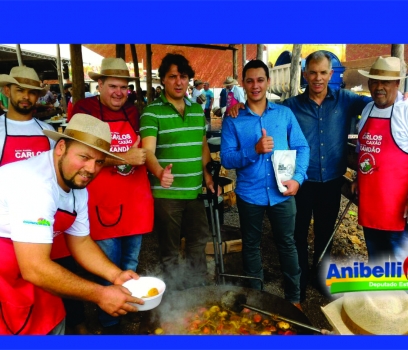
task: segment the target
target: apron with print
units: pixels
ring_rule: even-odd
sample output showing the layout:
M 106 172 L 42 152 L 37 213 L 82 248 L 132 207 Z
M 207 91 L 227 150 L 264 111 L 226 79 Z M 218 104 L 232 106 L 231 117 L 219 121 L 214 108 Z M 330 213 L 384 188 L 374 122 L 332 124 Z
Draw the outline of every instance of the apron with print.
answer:
M 391 132 L 392 107 L 390 119 L 370 117 L 370 112 L 366 122 L 359 134 L 359 139 L 360 149 L 358 159 L 359 215 L 359 224 L 366 227 L 380 230 L 395 231 L 403 231 L 407 220 L 403 218 L 405 205 L 408 195 L 408 154 L 403 151 L 396 145 Z
M 3 147 L 3 151 L 0 160 L 0 166 L 20 160 L 26 159 L 39 154 L 46 151 L 50 150 L 50 143 L 48 138 L 44 135 L 8 135 L 7 130 L 7 116 L 5 116 L 5 139 Z M 43 130 L 39 123 L 35 120 L 41 130 Z
M 73 213 L 58 208 L 56 214 L 55 213 L 54 218 L 53 233 L 54 231 L 53 243 L 50 256 L 52 260 L 63 258 L 71 255 L 71 254 L 66 244 L 65 237 L 65 231 L 72 226 L 77 216 L 75 209 L 75 197 L 73 193 L 74 199 L 74 209 Z
M 29 335 L 43 335 L 47 334 L 65 318 L 65 310 L 61 298 L 54 295 L 36 286 L 22 278 L 11 239 L 0 237 L 0 335 L 20 334 Z M 58 209 L 54 217 L 55 219 L 53 230 L 63 232 L 71 226 L 75 220 L 76 212 L 72 213 Z M 50 256 L 54 253 L 54 259 L 62 257 L 60 249 L 54 252 L 54 242 Z M 61 237 L 64 244 L 59 247 L 66 247 L 63 233 L 56 237 Z M 62 256 L 66 256 L 62 251 Z
M 5 118 L 5 139 L 3 149 L 3 153 L 0 162 L 0 166 L 20 160 L 32 157 L 38 155 L 43 152 L 50 150 L 50 143 L 48 138 L 44 135 L 7 135 L 7 118 Z M 51 253 L 51 258 L 54 259 L 65 257 L 71 255 L 65 243 L 64 235 L 61 234 L 54 237 Z M 59 208 L 56 214 L 58 217 L 60 209 Z M 35 120 L 39 127 L 42 129 L 39 123 Z M 56 231 L 55 224 L 54 225 L 54 235 Z M 75 218 L 74 219 L 67 228 L 71 226 Z M 61 222 L 59 219 L 56 223 Z M 57 231 L 62 231 L 58 228 Z
M 148 233 L 152 231 L 153 219 L 153 198 L 150 191 L 140 191 L 139 188 L 150 188 L 150 186 L 145 165 L 134 167 L 130 165 L 119 165 L 121 166 L 104 167 L 93 181 L 88 185 L 89 201 L 88 201 L 91 236 L 94 240 L 99 240 L 138 234 Z M 137 140 L 137 135 L 130 123 L 124 109 L 122 109 L 126 119 L 125 121 L 105 121 L 109 124 L 112 137 L 110 152 L 114 153 L 121 152 L 127 152 Z M 104 120 L 101 106 L 101 120 Z M 137 216 L 143 218 L 143 220 L 137 220 Z
M 235 100 L 234 93 L 231 91 L 229 91 L 227 95 L 227 99 L 226 112 L 224 112 L 228 115 L 229 114 L 229 110 L 235 105 L 239 103 L 239 102 L 236 98 Z

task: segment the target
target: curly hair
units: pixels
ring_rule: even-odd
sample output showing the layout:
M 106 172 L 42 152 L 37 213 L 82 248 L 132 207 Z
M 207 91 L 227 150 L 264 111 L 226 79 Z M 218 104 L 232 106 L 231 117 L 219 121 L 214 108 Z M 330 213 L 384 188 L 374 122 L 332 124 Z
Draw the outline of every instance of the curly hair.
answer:
M 179 73 L 186 74 L 189 78 L 190 79 L 194 78 L 195 72 L 190 65 L 188 60 L 182 55 L 177 53 L 168 53 L 162 60 L 161 64 L 158 70 L 158 72 L 160 79 L 163 79 L 168 71 L 170 70 L 171 65 L 176 65 L 178 69 Z M 162 85 L 164 85 L 163 82 Z

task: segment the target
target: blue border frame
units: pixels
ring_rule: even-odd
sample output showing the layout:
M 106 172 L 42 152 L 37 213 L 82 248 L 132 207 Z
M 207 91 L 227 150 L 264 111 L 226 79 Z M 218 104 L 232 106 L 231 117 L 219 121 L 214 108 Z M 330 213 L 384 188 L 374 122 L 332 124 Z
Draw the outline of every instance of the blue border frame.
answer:
M 408 7 L 407 1 L 351 0 L 287 0 L 283 1 L 259 0 L 181 0 L 177 1 L 157 0 L 142 1 L 128 0 L 61 0 L 45 0 L 41 1 L 23 0 L 0 1 L 2 14 L 2 43 L 180 43 L 277 43 L 339 43 L 378 43 L 402 42 L 406 39 L 407 25 L 403 19 Z M 109 17 L 110 25 L 106 25 L 106 13 Z M 15 14 L 7 17 L 7 13 Z
M 0 348 L 5 349 L 88 349 L 122 349 L 136 350 L 149 349 L 209 349 L 213 350 L 220 349 L 243 349 L 247 350 L 254 349 L 329 349 L 381 349 L 385 348 L 398 350 L 408 348 L 404 337 L 398 336 L 276 336 L 177 336 L 66 336 L 62 338 L 58 336 L 43 336 L 11 337 L 5 336 L 0 338 Z

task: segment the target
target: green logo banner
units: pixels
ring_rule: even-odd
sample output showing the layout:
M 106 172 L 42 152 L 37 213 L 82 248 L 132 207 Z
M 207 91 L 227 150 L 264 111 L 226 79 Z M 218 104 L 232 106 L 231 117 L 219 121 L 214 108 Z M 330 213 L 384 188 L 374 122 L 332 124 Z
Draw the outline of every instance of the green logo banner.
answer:
M 331 294 L 341 293 L 348 292 L 369 291 L 400 290 L 408 290 L 408 281 L 394 280 L 389 280 L 387 281 L 381 281 L 383 282 L 373 281 L 337 282 L 332 283 L 330 290 Z

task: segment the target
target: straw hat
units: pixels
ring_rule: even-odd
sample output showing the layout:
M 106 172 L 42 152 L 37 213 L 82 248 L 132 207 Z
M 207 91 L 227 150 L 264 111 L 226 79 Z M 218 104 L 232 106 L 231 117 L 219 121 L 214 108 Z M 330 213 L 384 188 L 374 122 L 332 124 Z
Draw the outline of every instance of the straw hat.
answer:
M 57 141 L 61 138 L 68 138 L 82 143 L 88 146 L 104 153 L 109 157 L 119 159 L 124 161 L 124 159 L 109 152 L 111 143 L 111 134 L 109 124 L 102 121 L 88 114 L 76 113 L 71 119 L 63 133 L 59 133 L 55 131 L 47 130 L 43 130 L 43 133 L 48 137 L 56 141 Z
M 90 78 L 95 81 L 102 77 L 112 77 L 121 78 L 129 80 L 133 80 L 136 78 L 130 76 L 129 70 L 127 66 L 125 61 L 121 58 L 103 58 L 101 65 L 101 69 L 100 73 L 92 72 L 87 72 Z
M 223 83 L 224 86 L 234 85 L 238 85 L 237 79 L 236 81 L 235 79 L 231 77 L 227 77 L 225 81 Z
M 214 107 L 212 111 L 215 116 L 221 117 L 222 115 L 222 111 L 220 107 Z
M 205 103 L 207 99 L 205 94 L 203 92 L 202 94 L 198 96 L 196 100 L 197 102 L 197 103 L 201 104 Z
M 41 82 L 35 70 L 31 68 L 24 66 L 18 66 L 12 68 L 9 75 L 3 74 L 0 75 L 0 87 L 2 87 L 11 84 L 15 84 L 21 87 L 26 89 L 30 89 L 39 90 L 42 97 L 46 94 L 46 89 L 41 86 Z
M 372 292 L 355 292 L 345 293 L 343 297 L 325 306 L 322 310 L 335 331 L 340 334 L 350 334 L 396 335 L 408 334 L 408 294 L 403 291 L 374 291 Z
M 384 58 L 379 56 L 372 66 L 369 72 L 362 70 L 358 70 L 359 73 L 366 77 L 379 80 L 397 80 L 404 79 L 406 76 L 400 76 L 400 59 L 396 57 L 390 57 Z

